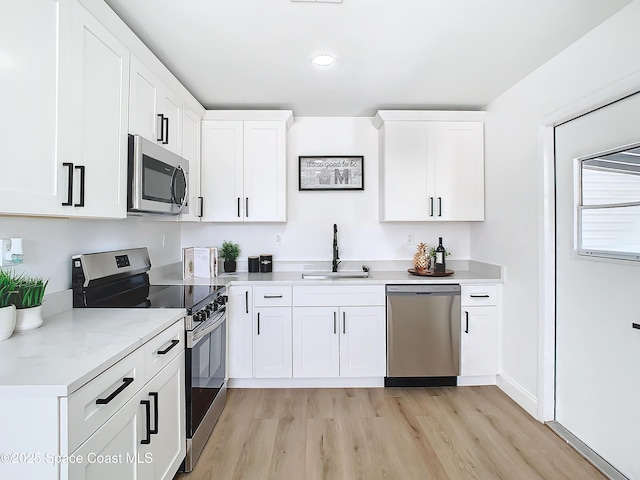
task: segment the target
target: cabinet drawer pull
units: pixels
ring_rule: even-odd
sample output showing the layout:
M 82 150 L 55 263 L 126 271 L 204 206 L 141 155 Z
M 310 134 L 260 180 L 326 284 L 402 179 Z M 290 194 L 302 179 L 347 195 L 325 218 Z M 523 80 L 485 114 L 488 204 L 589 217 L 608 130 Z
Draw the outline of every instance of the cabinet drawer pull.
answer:
M 640 324 L 636 323 L 632 323 L 632 327 L 635 329 L 640 329 Z
M 470 294 L 470 298 L 490 298 L 490 295 L 488 294 Z
M 166 354 L 178 344 L 180 343 L 180 341 L 176 339 L 175 339 L 171 341 L 171 345 L 166 348 L 167 349 L 157 351 L 158 356 L 159 355 L 163 355 Z
M 96 404 L 102 405 L 110 403 L 114 398 L 118 395 L 128 386 L 135 380 L 131 377 L 126 377 L 122 379 L 123 384 L 121 385 L 112 393 L 105 399 L 97 399 Z
M 263 298 L 268 299 L 283 298 L 283 296 L 282 294 L 274 295 L 269 295 L 265 294 L 263 297 Z
M 73 202 L 73 185 L 74 167 L 73 163 L 63 162 L 63 168 L 66 167 L 68 168 L 68 176 L 67 197 L 67 202 L 62 202 L 62 206 L 72 206 Z
M 162 114 L 157 114 L 158 120 L 159 120 L 158 129 L 158 134 L 161 138 L 157 138 L 157 142 L 163 142 L 163 137 L 164 129 L 163 131 L 164 121 L 164 115 Z
M 257 335 L 260 335 L 260 314 L 258 311 L 257 316 Z
M 75 207 L 84 207 L 85 205 L 85 166 L 83 165 L 79 165 L 74 167 L 74 169 L 78 169 L 80 172 L 80 199 L 79 203 L 74 204 Z
M 146 426 L 145 430 L 146 438 L 141 440 L 141 444 L 146 445 L 151 443 L 151 433 L 150 424 L 151 420 L 150 407 L 150 400 L 141 400 L 140 403 L 145 406 L 145 410 Z
M 152 434 L 158 434 L 158 420 L 159 416 L 158 397 L 158 392 L 149 392 L 149 396 L 151 396 L 154 400 L 154 427 L 153 429 L 149 428 L 149 433 Z
M 465 333 L 469 333 L 469 312 L 467 311 L 465 311 Z

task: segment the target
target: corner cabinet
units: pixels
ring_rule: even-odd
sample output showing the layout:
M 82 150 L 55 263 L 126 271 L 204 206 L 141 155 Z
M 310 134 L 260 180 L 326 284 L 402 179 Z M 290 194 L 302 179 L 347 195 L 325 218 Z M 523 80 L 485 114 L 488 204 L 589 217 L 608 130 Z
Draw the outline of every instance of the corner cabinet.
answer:
M 484 221 L 484 112 L 419 112 L 379 111 L 374 120 L 374 125 L 379 128 L 380 176 L 380 198 L 379 213 L 380 221 Z
M 14 40 L 11 44 L 20 51 L 8 51 L 12 57 L 20 58 L 21 68 L 14 71 L 6 90 L 13 92 L 4 116 L 6 124 L 3 130 L 8 141 L 3 148 L 6 158 L 12 159 L 4 170 L 0 184 L 0 213 L 15 214 L 122 218 L 126 216 L 127 115 L 129 71 L 129 51 L 97 20 L 75 0 L 40 2 L 16 3 L 11 13 L 0 23 Z M 37 82 L 38 88 L 25 88 L 26 82 Z
M 201 194 L 203 198 L 203 212 L 202 221 L 219 222 L 286 222 L 286 193 L 287 189 L 286 166 L 287 161 L 286 142 L 286 131 L 293 122 L 291 111 L 207 111 L 202 122 L 202 156 L 200 176 Z

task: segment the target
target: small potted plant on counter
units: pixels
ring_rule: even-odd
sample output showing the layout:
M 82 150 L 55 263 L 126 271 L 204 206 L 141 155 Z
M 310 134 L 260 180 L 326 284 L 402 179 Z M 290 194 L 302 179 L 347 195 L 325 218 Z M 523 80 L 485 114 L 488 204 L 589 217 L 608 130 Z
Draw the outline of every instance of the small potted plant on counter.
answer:
M 240 248 L 238 244 L 230 242 L 225 240 L 222 245 L 219 251 L 219 256 L 223 258 L 224 260 L 223 264 L 225 272 L 231 273 L 236 271 L 236 260 L 240 253 Z
M 29 331 L 37 328 L 43 323 L 42 308 L 43 298 L 48 281 L 41 277 L 32 277 L 24 275 L 17 278 L 17 291 L 14 297 L 14 303 L 16 307 L 16 319 L 15 332 L 21 332 Z
M 16 322 L 16 308 L 13 302 L 13 298 L 17 291 L 17 283 L 16 279 L 12 273 L 6 271 L 0 270 L 0 341 L 8 339 L 12 334 L 14 330 Z

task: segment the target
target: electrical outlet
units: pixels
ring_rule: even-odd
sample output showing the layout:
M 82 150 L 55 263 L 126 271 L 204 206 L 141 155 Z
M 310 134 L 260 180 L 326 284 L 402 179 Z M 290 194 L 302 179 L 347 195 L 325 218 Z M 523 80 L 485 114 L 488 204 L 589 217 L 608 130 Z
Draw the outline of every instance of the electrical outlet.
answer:
M 282 234 L 280 233 L 275 233 L 274 238 L 276 244 L 281 244 L 282 238 Z
M 414 243 L 414 235 L 412 234 L 408 234 L 407 241 L 408 244 L 411 245 Z

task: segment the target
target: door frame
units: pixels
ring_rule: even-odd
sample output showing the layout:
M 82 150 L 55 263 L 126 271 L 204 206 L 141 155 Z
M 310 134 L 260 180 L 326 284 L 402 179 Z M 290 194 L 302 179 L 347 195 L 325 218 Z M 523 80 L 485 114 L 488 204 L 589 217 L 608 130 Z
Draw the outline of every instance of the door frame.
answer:
M 564 107 L 538 120 L 537 133 L 538 155 L 542 171 L 542 194 L 539 198 L 539 220 L 540 224 L 538 248 L 539 268 L 538 282 L 539 288 L 538 309 L 539 313 L 538 334 L 537 419 L 544 422 L 555 420 L 555 372 L 556 298 L 556 256 L 555 243 L 556 239 L 555 220 L 555 127 L 634 94 L 640 92 L 640 71 L 597 90 L 579 100 Z

